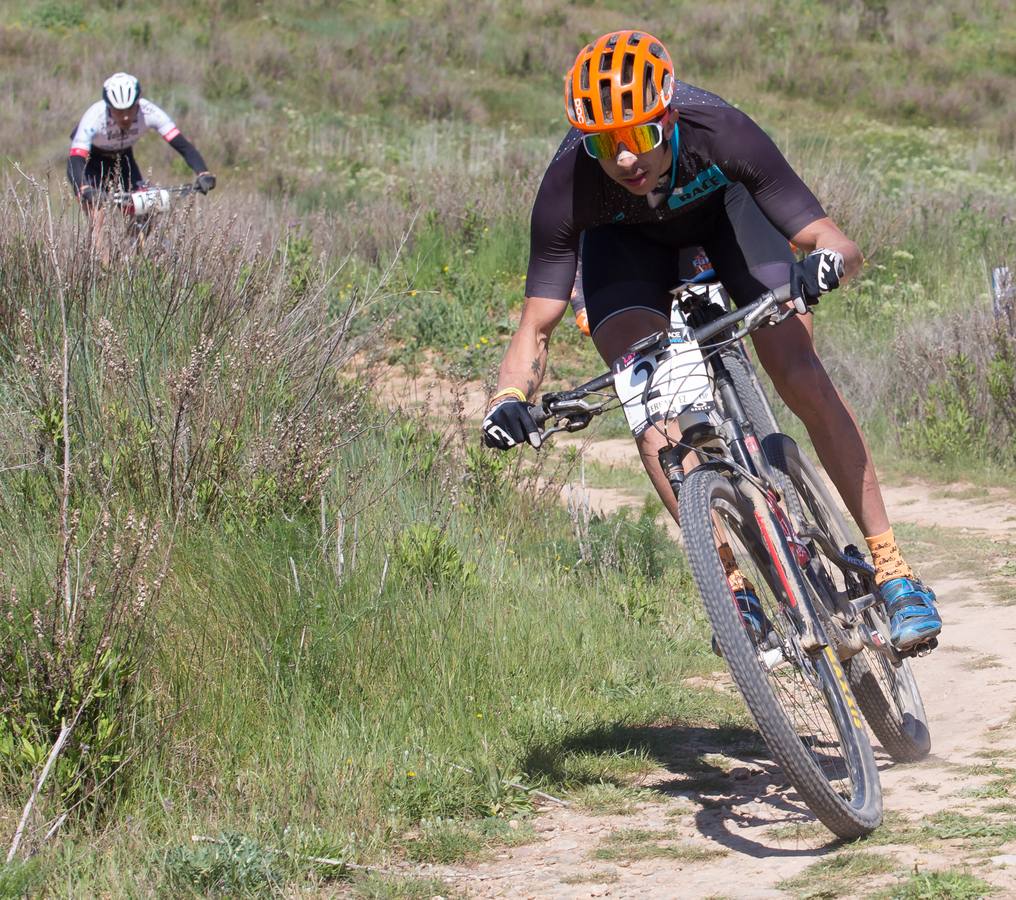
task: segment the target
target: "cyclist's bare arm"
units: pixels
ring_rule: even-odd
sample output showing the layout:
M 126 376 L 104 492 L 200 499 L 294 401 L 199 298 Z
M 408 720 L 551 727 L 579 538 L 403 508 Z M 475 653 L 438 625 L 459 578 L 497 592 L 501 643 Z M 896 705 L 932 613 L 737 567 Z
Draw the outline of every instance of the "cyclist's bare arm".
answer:
M 814 221 L 802 229 L 791 238 L 794 245 L 807 254 L 818 248 L 836 250 L 843 256 L 845 272 L 842 282 L 852 277 L 859 271 L 863 263 L 863 257 L 857 245 L 844 234 L 830 218 L 824 217 Z
M 546 369 L 550 336 L 568 308 L 568 301 L 536 297 L 527 297 L 523 307 L 520 325 L 512 338 L 500 368 L 496 393 L 509 388 L 521 389 L 529 399 L 533 398 L 543 379 Z

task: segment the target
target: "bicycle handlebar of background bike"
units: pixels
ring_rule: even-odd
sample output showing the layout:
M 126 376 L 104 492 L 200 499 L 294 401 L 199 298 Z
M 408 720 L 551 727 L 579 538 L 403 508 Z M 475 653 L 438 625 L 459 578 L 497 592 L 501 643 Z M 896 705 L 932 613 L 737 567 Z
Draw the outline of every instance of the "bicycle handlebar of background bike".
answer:
M 142 193 L 150 191 L 165 191 L 170 194 L 180 198 L 198 192 L 197 181 L 178 185 L 165 187 L 157 185 L 150 185 L 146 187 L 142 187 L 132 191 L 115 191 L 109 195 L 113 202 L 118 205 L 125 205 L 129 203 L 133 195 L 137 193 Z

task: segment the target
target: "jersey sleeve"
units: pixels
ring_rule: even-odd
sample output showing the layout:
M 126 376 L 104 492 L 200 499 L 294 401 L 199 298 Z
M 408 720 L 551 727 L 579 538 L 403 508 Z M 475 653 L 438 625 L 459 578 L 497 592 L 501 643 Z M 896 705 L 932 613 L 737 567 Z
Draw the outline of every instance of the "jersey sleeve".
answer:
M 580 229 L 574 220 L 574 156 L 566 155 L 557 157 L 548 169 L 538 191 L 532 214 L 530 234 L 530 254 L 525 291 L 526 297 L 537 297 L 567 301 L 570 297 L 577 269 Z
M 143 99 L 141 102 L 146 126 L 151 129 L 156 130 L 168 143 L 180 134 L 180 130 L 166 112 L 150 101 Z
M 727 178 L 743 183 L 770 222 L 789 239 L 807 225 L 827 215 L 822 205 L 793 169 L 780 151 L 762 128 L 746 115 L 730 107 L 729 114 L 734 126 L 720 129 L 714 135 L 714 152 Z
M 87 158 L 90 154 L 94 138 L 101 124 L 105 106 L 100 102 L 91 106 L 83 115 L 73 133 L 69 155 Z

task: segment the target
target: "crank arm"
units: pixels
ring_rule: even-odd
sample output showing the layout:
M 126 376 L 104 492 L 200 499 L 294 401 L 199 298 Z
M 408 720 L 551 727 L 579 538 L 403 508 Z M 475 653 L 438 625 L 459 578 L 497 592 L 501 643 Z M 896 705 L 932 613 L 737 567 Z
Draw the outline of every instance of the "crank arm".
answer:
M 864 611 L 877 605 L 883 602 L 880 596 L 874 593 L 869 593 L 860 597 L 847 600 L 847 604 L 853 615 L 859 617 Z

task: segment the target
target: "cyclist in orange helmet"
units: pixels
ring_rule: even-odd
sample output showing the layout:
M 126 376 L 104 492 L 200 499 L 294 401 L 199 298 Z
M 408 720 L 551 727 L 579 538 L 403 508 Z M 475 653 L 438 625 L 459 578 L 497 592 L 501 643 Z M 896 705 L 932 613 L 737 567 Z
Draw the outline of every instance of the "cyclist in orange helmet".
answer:
M 538 447 L 541 439 L 528 407 L 545 373 L 551 334 L 565 312 L 575 279 L 580 238 L 582 243 L 582 285 L 591 337 L 608 365 L 639 339 L 667 327 L 672 286 L 679 281 L 680 252 L 701 245 L 733 302 L 744 305 L 769 289 L 791 284 L 797 315 L 752 335 L 756 354 L 786 404 L 804 423 L 820 458 L 871 549 L 877 579 L 889 608 L 893 643 L 902 651 L 926 643 L 942 630 L 932 591 L 919 581 L 903 557 L 890 526 L 871 455 L 853 415 L 817 357 L 808 307 L 859 270 L 863 261 L 857 245 L 840 230 L 773 143 L 753 120 L 714 94 L 676 79 L 672 60 L 661 40 L 643 31 L 625 30 L 602 35 L 580 51 L 565 79 L 565 110 L 572 127 L 545 172 L 532 213 L 530 257 L 522 319 L 505 355 L 483 427 L 485 443 L 502 450 L 526 441 Z M 636 438 L 643 464 L 672 516 L 678 517 L 677 501 L 657 458 L 665 437 L 649 428 Z M 750 598 L 738 598 L 747 623 L 753 625 Z M 787 241 L 808 255 L 796 261 Z

